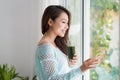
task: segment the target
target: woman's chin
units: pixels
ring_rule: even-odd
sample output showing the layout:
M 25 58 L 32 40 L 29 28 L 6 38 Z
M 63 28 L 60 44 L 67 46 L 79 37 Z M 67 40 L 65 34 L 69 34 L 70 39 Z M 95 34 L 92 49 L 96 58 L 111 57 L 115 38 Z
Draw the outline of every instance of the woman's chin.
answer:
M 60 37 L 64 37 L 66 35 L 60 35 Z

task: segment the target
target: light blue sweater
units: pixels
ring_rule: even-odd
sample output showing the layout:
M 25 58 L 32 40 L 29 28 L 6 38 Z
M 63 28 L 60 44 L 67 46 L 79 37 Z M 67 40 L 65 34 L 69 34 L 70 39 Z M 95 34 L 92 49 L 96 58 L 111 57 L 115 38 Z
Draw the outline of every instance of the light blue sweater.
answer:
M 56 48 L 50 43 L 45 43 L 47 44 L 40 45 L 37 47 L 35 59 L 36 63 L 35 68 L 36 73 L 39 79 L 40 80 L 82 80 L 80 79 L 79 79 L 82 74 L 81 70 L 80 69 L 80 68 L 71 69 L 69 66 L 67 57 L 66 56 L 60 49 Z

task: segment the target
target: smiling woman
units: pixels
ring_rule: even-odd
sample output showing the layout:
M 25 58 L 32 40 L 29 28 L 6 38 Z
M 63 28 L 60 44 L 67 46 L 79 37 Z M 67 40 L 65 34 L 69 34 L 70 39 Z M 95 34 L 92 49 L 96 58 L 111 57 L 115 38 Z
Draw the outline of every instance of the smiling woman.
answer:
M 61 13 L 59 17 L 54 21 L 52 20 L 54 19 L 50 19 L 49 18 L 48 23 L 50 26 L 49 32 L 50 31 L 52 30 L 56 35 L 57 35 L 61 37 L 65 37 L 64 36 L 68 28 L 68 17 L 66 13 Z M 57 26 L 59 27 L 56 27 Z
M 59 5 L 49 5 L 45 10 L 42 17 L 42 32 L 43 36 L 38 43 L 38 46 L 36 50 L 35 62 L 36 62 L 35 68 L 37 76 L 38 76 L 39 80 L 80 80 L 80 75 L 81 77 L 82 73 L 91 68 L 95 68 L 98 62 L 98 60 L 96 59 L 89 59 L 85 61 L 83 65 L 73 68 L 70 67 L 72 66 L 70 65 L 75 66 L 78 60 L 77 55 L 74 55 L 71 61 L 70 59 L 69 61 L 68 56 L 68 45 L 69 41 L 68 34 L 70 26 L 70 22 L 71 18 L 70 12 L 65 8 Z

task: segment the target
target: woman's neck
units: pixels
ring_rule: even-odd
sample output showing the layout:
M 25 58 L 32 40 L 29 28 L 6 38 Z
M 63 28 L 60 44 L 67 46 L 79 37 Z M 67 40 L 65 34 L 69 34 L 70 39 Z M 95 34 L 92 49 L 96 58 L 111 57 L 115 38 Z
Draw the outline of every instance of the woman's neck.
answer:
M 43 37 L 44 37 L 48 38 L 51 42 L 55 42 L 54 41 L 56 37 L 56 35 L 52 32 L 49 31 L 45 33 Z
M 42 38 L 44 39 L 42 40 L 46 40 L 46 41 L 51 43 L 53 46 L 57 47 L 54 41 L 55 41 L 56 35 L 54 33 L 47 31 L 49 32 L 46 32 Z

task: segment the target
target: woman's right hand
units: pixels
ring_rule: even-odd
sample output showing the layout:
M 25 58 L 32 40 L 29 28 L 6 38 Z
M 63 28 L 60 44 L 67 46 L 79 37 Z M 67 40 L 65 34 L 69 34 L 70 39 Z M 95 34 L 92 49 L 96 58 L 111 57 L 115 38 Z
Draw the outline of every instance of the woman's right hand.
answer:
M 89 69 L 91 68 L 95 68 L 96 67 L 98 63 L 98 59 L 92 58 L 85 60 L 81 66 L 82 67 L 80 67 L 82 72 L 84 72 Z

